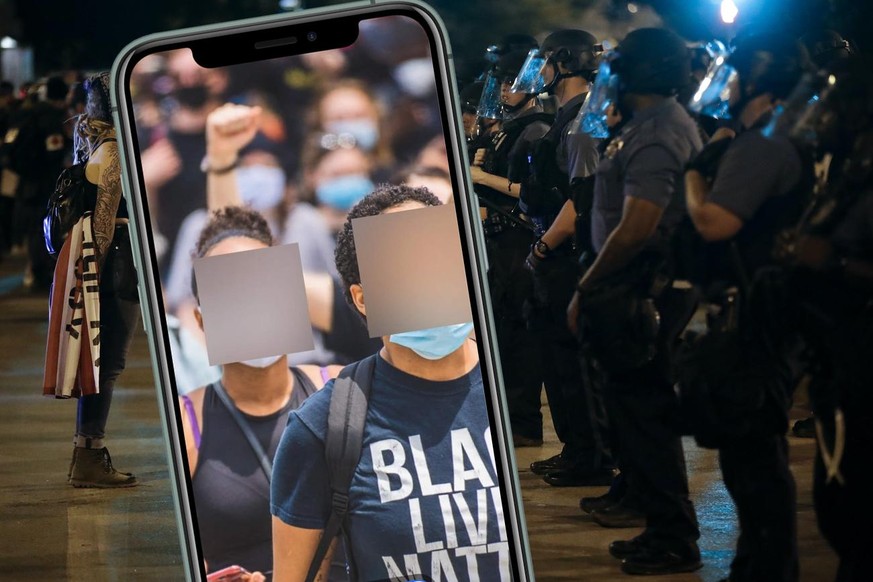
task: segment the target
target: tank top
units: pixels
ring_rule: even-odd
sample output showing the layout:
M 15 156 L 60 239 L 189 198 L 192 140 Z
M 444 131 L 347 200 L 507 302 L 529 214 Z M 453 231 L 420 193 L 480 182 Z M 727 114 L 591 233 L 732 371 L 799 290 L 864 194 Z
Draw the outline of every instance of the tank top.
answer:
M 202 431 L 195 475 L 192 482 L 197 520 L 203 552 L 209 571 L 216 571 L 231 565 L 239 565 L 250 571 L 268 572 L 272 570 L 272 542 L 270 500 L 270 485 L 254 452 L 237 424 L 216 393 L 214 384 L 205 388 L 202 416 Z M 307 397 L 318 390 L 312 381 L 298 368 L 290 367 L 295 382 L 291 397 L 281 409 L 267 416 L 252 416 L 240 411 L 270 459 L 274 457 L 290 411 L 299 407 Z
M 85 196 L 86 208 L 94 209 L 96 207 L 97 191 L 97 184 L 90 182 L 87 178 L 83 181 L 85 182 L 84 194 Z M 129 218 L 127 206 L 123 199 L 123 190 L 122 193 L 122 199 L 119 204 L 116 214 L 116 218 Z M 116 138 L 107 138 L 99 143 L 94 149 L 95 150 L 108 141 L 116 141 Z

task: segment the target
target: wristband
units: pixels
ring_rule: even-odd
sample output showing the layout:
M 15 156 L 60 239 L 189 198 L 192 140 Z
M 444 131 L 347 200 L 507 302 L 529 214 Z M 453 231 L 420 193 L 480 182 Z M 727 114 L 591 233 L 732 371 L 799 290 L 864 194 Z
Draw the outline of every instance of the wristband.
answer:
M 236 168 L 239 162 L 239 157 L 235 156 L 232 162 L 226 166 L 219 168 L 213 168 L 210 164 L 208 155 L 202 159 L 200 166 L 201 172 L 214 174 L 218 175 L 225 174 Z

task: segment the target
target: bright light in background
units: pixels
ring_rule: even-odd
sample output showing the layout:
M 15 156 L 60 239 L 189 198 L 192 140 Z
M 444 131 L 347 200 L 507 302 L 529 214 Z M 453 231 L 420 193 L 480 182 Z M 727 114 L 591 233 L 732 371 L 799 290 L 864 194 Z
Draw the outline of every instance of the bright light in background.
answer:
M 733 0 L 722 0 L 721 5 L 721 17 L 724 23 L 730 24 L 734 23 L 736 17 L 738 13 L 738 8 Z
M 15 49 L 18 45 L 17 41 L 13 38 L 8 36 L 4 36 L 0 41 L 0 48 L 5 49 Z
M 636 14 L 638 11 L 638 7 L 635 3 L 629 2 L 627 5 L 627 10 L 632 14 Z

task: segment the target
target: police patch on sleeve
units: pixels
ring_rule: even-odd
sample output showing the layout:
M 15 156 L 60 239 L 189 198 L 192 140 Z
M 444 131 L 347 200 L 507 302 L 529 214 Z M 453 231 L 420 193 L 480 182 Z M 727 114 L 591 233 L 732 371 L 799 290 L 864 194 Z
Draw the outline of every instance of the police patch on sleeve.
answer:
M 51 152 L 62 150 L 64 146 L 64 139 L 62 134 L 58 133 L 49 135 L 46 139 L 46 151 Z

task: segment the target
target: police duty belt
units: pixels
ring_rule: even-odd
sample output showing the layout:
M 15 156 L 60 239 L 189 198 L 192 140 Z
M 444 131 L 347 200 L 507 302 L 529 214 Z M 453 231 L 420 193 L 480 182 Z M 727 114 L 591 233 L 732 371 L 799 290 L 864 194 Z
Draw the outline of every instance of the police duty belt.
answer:
M 477 194 L 478 199 L 480 204 L 494 211 L 509 220 L 516 225 L 529 230 L 535 233 L 535 226 L 516 216 L 500 207 L 500 206 L 484 197 Z

